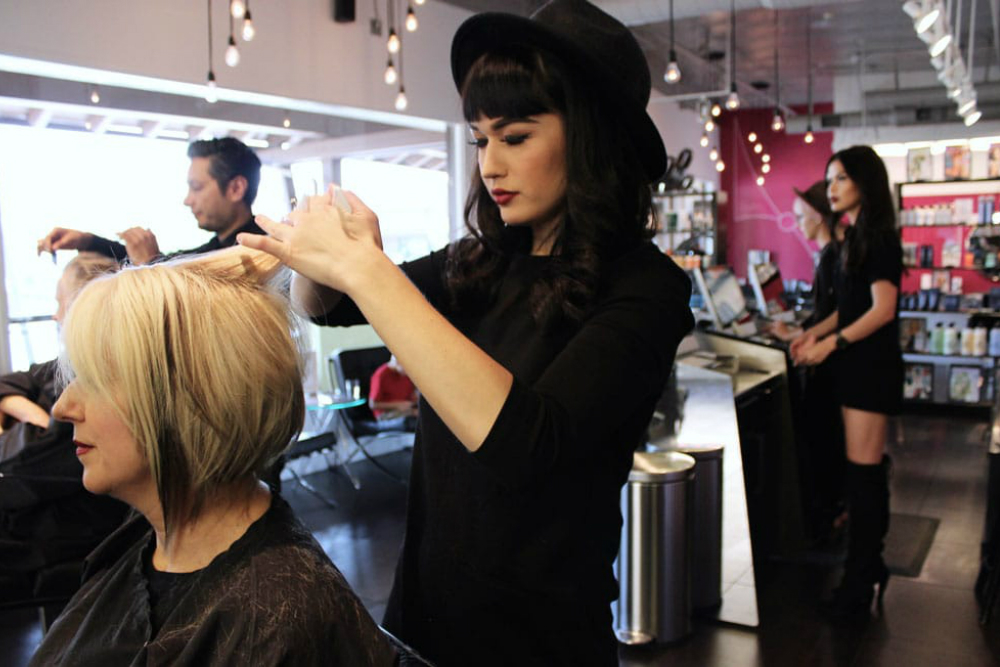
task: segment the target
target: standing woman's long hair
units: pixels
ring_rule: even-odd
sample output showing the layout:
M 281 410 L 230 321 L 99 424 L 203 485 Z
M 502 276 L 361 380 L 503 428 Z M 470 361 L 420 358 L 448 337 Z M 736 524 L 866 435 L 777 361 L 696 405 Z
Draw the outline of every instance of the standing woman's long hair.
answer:
M 899 244 L 899 233 L 896 227 L 895 211 L 886 168 L 880 157 L 870 146 L 860 145 L 838 151 L 828 160 L 827 169 L 832 162 L 839 161 L 861 194 L 861 209 L 853 228 L 849 229 L 844 244 L 845 249 L 844 264 L 853 273 L 860 271 L 872 249 L 883 244 Z
M 567 151 L 566 160 L 567 188 L 565 197 L 564 220 L 553 247 L 552 259 L 531 292 L 531 308 L 536 321 L 546 325 L 579 321 L 585 316 L 595 296 L 602 264 L 652 237 L 655 227 L 650 182 L 629 136 L 600 99 L 588 93 L 580 74 L 551 54 L 527 49 L 512 49 L 506 53 L 485 53 L 471 68 L 461 88 L 464 116 L 471 123 L 481 116 L 519 118 L 546 113 L 559 113 L 564 119 Z M 469 237 L 454 245 L 448 260 L 447 280 L 454 307 L 460 310 L 484 309 L 491 302 L 513 253 L 530 251 L 531 236 L 529 228 L 506 227 L 477 167 L 473 175 L 465 213 Z

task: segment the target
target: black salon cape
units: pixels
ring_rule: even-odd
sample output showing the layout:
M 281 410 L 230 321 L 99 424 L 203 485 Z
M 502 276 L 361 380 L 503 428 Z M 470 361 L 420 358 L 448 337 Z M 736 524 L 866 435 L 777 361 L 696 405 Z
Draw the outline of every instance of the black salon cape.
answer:
M 671 368 L 679 342 L 694 326 L 689 307 L 690 281 L 675 263 L 647 242 L 604 267 L 595 306 L 581 326 L 544 331 L 532 319 L 527 292 L 554 258 L 516 255 L 503 278 L 497 297 L 482 315 L 470 316 L 451 311 L 443 282 L 446 249 L 401 267 L 428 300 L 466 336 L 514 375 L 514 384 L 486 440 L 474 455 L 459 442 L 425 401 L 421 402 L 413 459 L 404 546 L 384 625 L 438 666 L 617 665 L 616 645 L 611 628 L 610 602 L 619 595 L 613 572 L 621 531 L 620 493 Z M 345 297 L 331 313 L 315 319 L 316 323 L 346 325 L 365 321 L 355 305 Z
M 189 587 L 156 635 L 151 637 L 149 600 L 141 555 L 152 537 L 151 526 L 137 514 L 90 555 L 84 585 L 45 636 L 30 666 L 85 665 L 101 667 L 151 665 L 204 667 L 227 665 L 263 667 L 272 665 L 343 666 L 393 665 L 396 653 L 341 575 L 281 497 L 274 494 L 271 506 L 232 546 L 197 573 L 198 580 Z

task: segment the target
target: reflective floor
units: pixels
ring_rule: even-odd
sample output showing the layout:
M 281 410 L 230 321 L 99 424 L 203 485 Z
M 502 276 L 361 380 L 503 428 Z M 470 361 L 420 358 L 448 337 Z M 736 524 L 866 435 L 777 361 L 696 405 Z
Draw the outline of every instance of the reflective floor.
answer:
M 621 665 L 721 666 L 880 665 L 972 667 L 1000 664 L 1000 612 L 988 629 L 980 627 L 972 589 L 979 565 L 979 544 L 983 528 L 986 473 L 985 414 L 969 415 L 905 415 L 893 429 L 891 441 L 895 467 L 892 483 L 892 512 L 937 517 L 941 522 L 919 578 L 892 577 L 887 588 L 884 615 L 836 625 L 824 622 L 815 603 L 837 579 L 835 560 L 810 554 L 757 568 L 761 626 L 757 631 L 697 622 L 691 637 L 673 646 L 621 649 Z M 284 494 L 378 620 L 381 616 L 389 591 L 404 526 L 405 489 L 366 463 L 352 464 L 363 486 L 356 492 L 341 472 L 319 472 L 308 477 L 318 490 L 336 500 L 338 508 L 333 510 L 292 482 L 285 482 Z M 31 610 L 0 614 L 0 665 L 24 666 L 41 636 L 36 614 Z M 391 470 L 406 476 L 409 455 L 399 452 L 379 458 Z

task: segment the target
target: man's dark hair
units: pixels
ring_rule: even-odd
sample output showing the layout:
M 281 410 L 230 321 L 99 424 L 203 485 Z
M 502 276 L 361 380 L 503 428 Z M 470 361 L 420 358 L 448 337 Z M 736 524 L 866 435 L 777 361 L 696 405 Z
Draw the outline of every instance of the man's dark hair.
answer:
M 201 140 L 190 143 L 187 153 L 189 158 L 205 157 L 210 159 L 209 173 L 219 186 L 220 191 L 224 192 L 234 177 L 243 176 L 248 183 L 243 199 L 247 206 L 251 206 L 256 197 L 260 179 L 261 162 L 254 152 L 242 142 L 232 137 L 226 137 L 221 139 Z

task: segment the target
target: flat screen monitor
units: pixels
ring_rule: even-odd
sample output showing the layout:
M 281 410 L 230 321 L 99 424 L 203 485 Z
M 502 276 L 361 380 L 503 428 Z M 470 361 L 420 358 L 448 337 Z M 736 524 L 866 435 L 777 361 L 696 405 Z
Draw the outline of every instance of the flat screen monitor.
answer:
M 717 266 L 705 269 L 695 269 L 695 276 L 698 287 L 704 298 L 706 308 L 714 320 L 717 327 L 721 329 L 725 329 L 735 325 L 748 316 L 746 302 L 740 285 L 735 275 L 728 266 Z
M 752 265 L 748 272 L 748 276 L 757 304 L 757 309 L 762 315 L 773 316 L 786 311 L 788 307 L 783 298 L 784 287 L 779 267 L 770 262 L 764 262 Z

